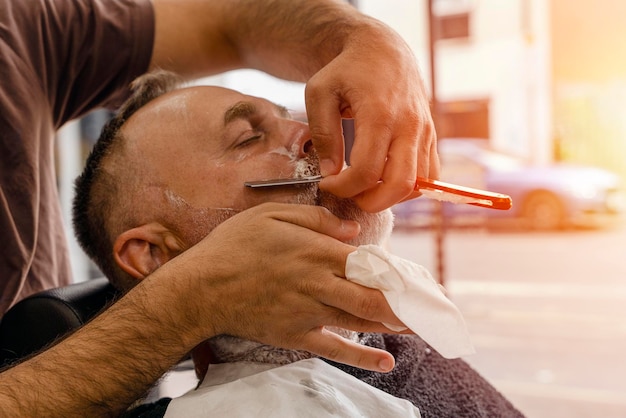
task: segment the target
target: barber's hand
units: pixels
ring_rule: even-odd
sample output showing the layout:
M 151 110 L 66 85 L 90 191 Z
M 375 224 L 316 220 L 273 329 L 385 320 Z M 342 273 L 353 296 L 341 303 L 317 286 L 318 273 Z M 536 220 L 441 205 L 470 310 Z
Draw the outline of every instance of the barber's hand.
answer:
M 438 178 L 439 164 L 436 148 L 436 135 L 430 113 L 429 102 L 414 56 L 404 41 L 393 31 L 377 22 L 371 22 L 371 26 L 352 32 L 340 54 L 311 78 L 306 87 L 306 105 L 313 143 L 320 156 L 322 173 L 325 178 L 320 184 L 321 188 L 339 196 L 352 198 L 364 209 L 372 212 L 379 211 L 403 200 L 420 195 L 414 189 L 417 176 Z M 344 147 L 340 122 L 341 116 L 355 118 L 355 141 L 350 157 L 350 168 L 340 173 L 344 158 Z
M 334 326 L 357 331 L 372 332 L 391 332 L 380 323 L 402 324 L 391 311 L 381 292 L 351 283 L 344 278 L 346 258 L 355 248 L 341 242 L 357 235 L 359 231 L 358 223 L 338 219 L 322 207 L 269 203 L 252 208 L 233 217 L 219 226 L 204 240 L 169 263 L 180 262 L 182 258 L 195 258 L 199 272 L 206 269 L 209 279 L 205 280 L 196 300 L 188 302 L 199 306 L 200 311 L 194 315 L 201 327 L 203 318 L 210 321 L 211 330 L 203 338 L 220 334 L 229 334 L 280 347 L 305 350 L 335 361 L 374 371 L 390 371 L 394 364 L 393 357 L 385 351 L 359 345 L 326 330 L 323 326 Z

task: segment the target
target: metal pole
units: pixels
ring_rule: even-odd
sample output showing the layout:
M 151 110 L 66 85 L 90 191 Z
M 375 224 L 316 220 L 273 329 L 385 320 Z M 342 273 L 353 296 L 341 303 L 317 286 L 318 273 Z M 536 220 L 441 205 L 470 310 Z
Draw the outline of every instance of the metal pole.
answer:
M 431 101 L 431 111 L 434 125 L 436 129 L 438 125 L 438 113 L 439 109 L 438 102 L 436 80 L 436 58 L 435 47 L 436 37 L 433 12 L 433 0 L 427 0 L 427 7 L 429 31 L 429 47 L 430 69 Z M 436 200 L 434 213 L 435 245 L 435 263 L 437 272 L 436 277 L 440 284 L 445 285 L 445 265 L 444 248 L 445 226 L 445 221 L 442 202 Z

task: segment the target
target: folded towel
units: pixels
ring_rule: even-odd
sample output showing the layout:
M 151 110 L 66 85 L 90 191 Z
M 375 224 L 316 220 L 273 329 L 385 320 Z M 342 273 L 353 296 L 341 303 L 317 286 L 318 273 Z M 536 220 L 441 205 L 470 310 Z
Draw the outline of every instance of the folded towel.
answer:
M 455 358 L 475 353 L 465 322 L 460 311 L 444 294 L 441 287 L 424 267 L 388 253 L 380 247 L 375 245 L 358 246 L 356 251 L 348 255 L 345 272 L 347 279 L 364 286 L 381 290 L 393 312 L 405 325 L 446 358 Z M 394 331 L 401 331 L 387 324 L 386 326 Z

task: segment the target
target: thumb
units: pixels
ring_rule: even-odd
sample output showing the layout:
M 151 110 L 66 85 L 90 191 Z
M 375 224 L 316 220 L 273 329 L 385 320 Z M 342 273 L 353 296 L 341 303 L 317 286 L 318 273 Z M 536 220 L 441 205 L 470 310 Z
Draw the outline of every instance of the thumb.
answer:
M 334 238 L 341 241 L 347 241 L 357 236 L 360 231 L 360 226 L 358 222 L 350 220 L 341 219 L 334 215 L 326 208 L 320 206 L 304 205 L 299 205 L 295 206 L 290 204 L 274 203 L 261 205 L 264 209 L 266 208 L 272 212 L 267 215 L 276 220 L 289 223 L 303 227 L 308 229 Z

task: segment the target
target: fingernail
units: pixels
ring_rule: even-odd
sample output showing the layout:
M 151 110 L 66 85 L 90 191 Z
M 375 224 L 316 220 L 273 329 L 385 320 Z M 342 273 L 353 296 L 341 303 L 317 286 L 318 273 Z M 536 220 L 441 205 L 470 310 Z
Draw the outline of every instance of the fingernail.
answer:
M 321 160 L 320 161 L 320 167 L 321 175 L 324 177 L 328 175 L 334 174 L 334 170 L 335 166 L 334 162 L 330 159 L 323 159 Z
M 359 223 L 355 221 L 351 220 L 343 220 L 342 218 L 340 228 L 342 232 L 355 236 L 359 234 L 361 228 Z
M 379 362 L 379 366 L 380 370 L 386 372 L 390 371 L 393 367 L 393 366 L 392 362 L 388 359 L 384 359 Z

